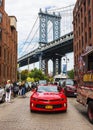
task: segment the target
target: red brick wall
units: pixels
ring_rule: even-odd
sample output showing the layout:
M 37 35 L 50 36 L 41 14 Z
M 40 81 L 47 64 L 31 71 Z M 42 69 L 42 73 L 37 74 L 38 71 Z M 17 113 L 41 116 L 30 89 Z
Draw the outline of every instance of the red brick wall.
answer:
M 0 13 L 2 13 L 2 22 L 0 24 L 0 28 L 2 31 L 2 40 L 0 40 L 0 52 L 1 50 L 0 55 L 0 83 L 4 83 L 5 82 L 9 79 L 12 81 L 16 81 L 17 79 L 17 33 L 16 29 L 10 26 L 10 18 L 7 14 L 4 9 L 4 5 L 5 7 L 4 2 L 2 6 L 0 6 Z
M 77 0 L 73 13 L 73 23 L 74 31 L 73 29 L 74 33 L 74 47 L 73 45 L 74 53 L 75 69 L 77 68 L 79 60 L 78 62 L 78 60 L 80 56 L 84 51 L 86 48 L 87 45 L 88 47 L 91 43 L 93 47 L 93 0 Z M 90 37 L 89 33 L 90 35 L 89 29 L 91 29 L 91 37 Z

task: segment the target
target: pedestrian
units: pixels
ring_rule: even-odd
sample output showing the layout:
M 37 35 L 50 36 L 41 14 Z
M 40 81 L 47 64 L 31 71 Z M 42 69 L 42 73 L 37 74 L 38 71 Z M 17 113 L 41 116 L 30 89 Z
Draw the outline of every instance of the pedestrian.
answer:
M 22 93 L 22 84 L 23 83 L 19 82 L 19 88 L 18 95 L 20 95 L 21 97 Z
M 22 96 L 25 97 L 26 89 L 25 82 L 23 80 L 22 85 Z
M 7 82 L 5 86 L 6 97 L 5 98 L 6 102 L 10 102 L 11 98 L 11 90 L 13 86 L 10 80 L 7 80 Z
M 19 87 L 15 81 L 13 84 L 13 95 L 15 98 L 17 94 L 18 96 L 19 88 Z

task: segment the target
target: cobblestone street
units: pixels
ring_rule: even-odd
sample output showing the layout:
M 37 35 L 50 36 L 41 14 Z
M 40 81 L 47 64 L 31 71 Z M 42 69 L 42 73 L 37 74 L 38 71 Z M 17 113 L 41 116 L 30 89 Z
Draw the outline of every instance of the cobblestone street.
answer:
M 86 115 L 86 110 L 83 109 L 85 108 L 81 108 L 81 105 L 77 103 L 75 98 L 69 98 L 68 101 L 68 109 L 67 113 L 51 113 L 53 114 L 45 113 L 31 113 L 29 109 L 29 101 L 30 93 L 28 93 L 26 97 L 27 98 L 18 98 L 12 99 L 11 103 L 6 103 L 0 104 L 0 130 L 93 130 L 93 125 L 89 123 L 88 119 Z

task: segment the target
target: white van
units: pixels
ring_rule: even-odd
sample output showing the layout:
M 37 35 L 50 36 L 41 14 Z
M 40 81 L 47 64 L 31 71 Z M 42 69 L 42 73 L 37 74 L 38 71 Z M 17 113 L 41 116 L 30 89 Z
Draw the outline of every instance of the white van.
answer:
M 58 74 L 60 75 L 55 75 L 54 78 L 54 82 L 57 82 L 58 84 L 59 80 L 64 80 L 68 78 L 68 75 L 64 74 Z

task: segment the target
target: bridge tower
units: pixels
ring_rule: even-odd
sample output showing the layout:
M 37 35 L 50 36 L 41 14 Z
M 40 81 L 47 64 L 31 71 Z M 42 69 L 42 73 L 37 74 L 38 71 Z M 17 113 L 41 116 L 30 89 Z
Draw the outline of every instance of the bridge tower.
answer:
M 39 28 L 40 26 L 39 31 L 39 43 L 40 45 L 45 44 L 47 44 L 48 40 L 48 35 L 47 37 L 48 31 L 48 22 L 51 21 L 53 25 L 53 40 L 54 40 L 60 37 L 60 26 L 61 18 L 60 14 L 56 15 L 53 11 L 53 14 L 49 14 L 46 9 L 45 13 L 44 11 L 43 13 L 41 9 L 40 8 L 39 17 L 39 24 L 40 24 Z
M 44 12 L 42 12 L 41 8 L 39 14 L 38 12 L 39 18 L 39 25 L 40 23 L 39 28 L 39 45 L 41 48 L 43 44 L 44 45 L 48 43 L 48 23 L 50 20 L 53 26 L 52 30 L 53 28 L 53 41 L 59 38 L 60 36 L 60 29 L 61 31 L 60 27 L 61 28 L 60 24 L 61 22 L 61 18 L 60 14 L 55 14 L 53 11 L 53 14 L 49 14 L 47 11 L 47 10 Z M 48 73 L 48 59 L 45 59 L 45 61 L 42 61 L 42 51 L 40 56 L 39 54 L 39 60 L 40 58 L 39 63 L 40 69 L 42 69 L 47 75 Z M 54 61 L 53 64 L 55 64 Z M 42 67 L 43 65 L 43 69 Z M 43 64 L 44 63 L 46 64 Z

